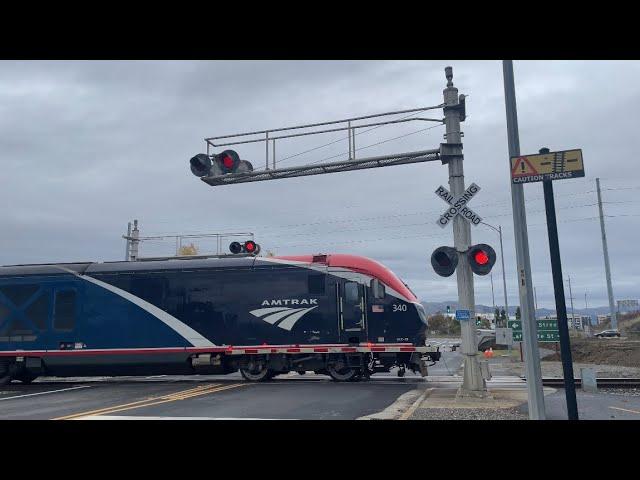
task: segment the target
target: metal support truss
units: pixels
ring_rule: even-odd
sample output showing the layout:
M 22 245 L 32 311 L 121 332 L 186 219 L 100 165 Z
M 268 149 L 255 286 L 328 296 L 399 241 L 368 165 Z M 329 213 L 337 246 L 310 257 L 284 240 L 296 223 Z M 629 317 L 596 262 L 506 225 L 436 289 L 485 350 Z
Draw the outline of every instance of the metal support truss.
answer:
M 265 168 L 250 172 L 200 177 L 204 182 L 212 186 L 233 184 L 349 171 L 438 160 L 446 163 L 450 157 L 461 155 L 458 151 L 440 149 L 411 152 L 356 159 L 356 145 L 355 138 L 359 129 L 373 128 L 410 122 L 428 122 L 443 123 L 443 118 L 427 118 L 417 115 L 425 111 L 443 108 L 445 104 L 402 110 L 325 122 L 212 137 L 205 138 L 207 149 L 207 155 L 212 155 L 211 149 L 215 148 L 265 142 Z M 315 163 L 287 168 L 276 168 L 276 141 L 299 137 L 330 133 L 346 130 L 348 143 L 348 160 L 329 163 Z M 387 120 L 383 117 L 407 113 L 411 114 L 399 119 Z M 224 143 L 218 143 L 221 139 Z M 272 155 L 270 160 L 270 150 Z
M 218 176 L 202 177 L 201 180 L 210 185 L 215 186 L 296 177 L 350 171 L 431 161 L 440 160 L 440 149 L 428 150 L 388 155 L 336 162 L 319 164 L 313 164 L 296 167 L 248 172 L 244 173 L 222 175 Z

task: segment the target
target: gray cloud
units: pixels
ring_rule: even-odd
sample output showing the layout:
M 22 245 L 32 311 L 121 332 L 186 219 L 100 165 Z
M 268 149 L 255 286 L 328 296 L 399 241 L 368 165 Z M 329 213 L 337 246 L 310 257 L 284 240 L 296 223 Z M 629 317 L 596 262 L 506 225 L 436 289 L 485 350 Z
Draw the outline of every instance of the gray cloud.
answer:
M 208 232 L 252 230 L 264 248 L 282 254 L 321 252 L 359 253 L 382 261 L 403 278 L 422 299 L 438 301 L 456 298 L 455 277 L 444 279 L 435 275 L 428 262 L 433 247 L 452 243 L 451 229 L 441 230 L 434 222 L 446 205 L 432 193 L 439 184 L 447 185 L 447 169 L 438 162 L 357 172 L 212 188 L 190 175 L 187 159 L 205 148 L 203 137 L 334 119 L 441 103 L 445 83 L 443 67 L 453 65 L 455 85 L 468 96 L 468 120 L 464 123 L 465 177 L 483 188 L 471 205 L 492 225 L 503 225 L 509 302 L 517 304 L 517 292 L 501 63 L 497 61 L 415 61 L 35 62 L 0 62 L 0 193 L 2 225 L 0 263 L 122 259 L 124 249 L 123 235 L 128 219 L 139 218 L 144 234 Z M 542 145 L 552 149 L 583 148 L 587 178 L 555 183 L 564 274 L 571 275 L 575 306 L 583 306 L 586 291 L 590 307 L 607 303 L 595 192 L 595 177 L 602 177 L 605 199 L 606 203 L 607 224 L 615 293 L 618 298 L 638 298 L 638 260 L 634 240 L 640 231 L 640 218 L 638 210 L 637 140 L 632 113 L 640 103 L 640 62 L 515 62 L 521 153 L 535 153 Z M 554 305 L 541 185 L 525 185 L 534 283 L 541 307 Z M 375 130 L 356 137 L 360 156 L 437 147 L 442 140 L 441 127 L 368 148 L 363 147 L 430 126 L 416 122 L 402 126 Z M 343 141 L 285 161 L 282 166 L 307 163 L 347 152 L 346 136 L 340 133 L 278 143 L 278 159 L 336 140 Z M 258 168 L 264 165 L 264 144 L 236 148 Z M 476 277 L 477 302 L 491 304 L 490 277 Z M 498 246 L 497 234 L 486 227 L 473 227 L 473 240 Z M 171 254 L 175 246 L 170 242 L 143 245 L 142 254 Z M 499 262 L 492 272 L 497 303 L 502 303 L 501 272 Z

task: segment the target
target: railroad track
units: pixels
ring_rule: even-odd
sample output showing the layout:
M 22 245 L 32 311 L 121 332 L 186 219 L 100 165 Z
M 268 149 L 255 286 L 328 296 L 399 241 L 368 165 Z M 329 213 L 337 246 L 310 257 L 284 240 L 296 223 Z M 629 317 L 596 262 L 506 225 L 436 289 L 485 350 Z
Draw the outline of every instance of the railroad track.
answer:
M 597 378 L 597 387 L 617 388 L 636 387 L 640 387 L 640 378 Z M 563 378 L 543 378 L 541 383 L 545 386 L 553 386 L 562 387 L 564 386 L 564 382 Z M 575 378 L 574 380 L 576 387 L 581 387 L 581 378 Z

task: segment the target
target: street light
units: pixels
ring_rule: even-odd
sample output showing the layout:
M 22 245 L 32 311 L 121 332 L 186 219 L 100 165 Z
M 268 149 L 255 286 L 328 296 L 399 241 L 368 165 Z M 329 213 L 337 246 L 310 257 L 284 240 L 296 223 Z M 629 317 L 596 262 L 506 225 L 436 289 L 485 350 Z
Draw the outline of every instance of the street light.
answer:
M 505 306 L 506 318 L 508 322 L 509 316 L 508 303 L 507 298 L 506 281 L 504 263 L 503 245 L 502 236 L 501 226 L 495 227 L 485 222 L 480 222 L 498 232 L 500 241 L 501 257 L 502 270 L 503 282 L 503 287 Z M 508 326 L 508 323 L 504 326 Z

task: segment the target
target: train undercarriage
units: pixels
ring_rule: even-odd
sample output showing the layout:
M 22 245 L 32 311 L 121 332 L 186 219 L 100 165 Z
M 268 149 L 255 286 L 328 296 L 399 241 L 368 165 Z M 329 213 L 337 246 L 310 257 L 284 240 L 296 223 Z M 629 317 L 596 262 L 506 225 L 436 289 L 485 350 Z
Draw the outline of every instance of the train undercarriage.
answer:
M 58 376 L 63 377 L 93 375 L 116 376 L 170 374 L 183 375 L 193 374 L 214 375 L 227 374 L 239 371 L 245 380 L 255 382 L 270 380 L 279 375 L 295 372 L 302 374 L 309 372 L 330 376 L 333 380 L 341 382 L 350 382 L 366 380 L 375 373 L 388 372 L 393 368 L 398 368 L 398 376 L 403 377 L 407 369 L 426 377 L 428 361 L 434 362 L 440 359 L 440 352 L 419 353 L 421 352 L 385 353 L 355 352 L 351 353 L 308 354 L 259 354 L 243 355 L 201 354 L 190 357 L 185 363 L 146 365 L 139 364 L 135 365 L 102 366 L 92 365 L 76 366 L 62 370 L 49 365 L 43 359 L 35 357 L 0 357 L 0 385 L 5 385 L 15 380 L 28 384 L 39 376 Z
M 426 377 L 427 371 L 427 361 L 433 361 L 438 360 L 430 355 L 423 356 L 419 353 L 390 354 L 355 353 L 343 354 L 279 355 L 248 355 L 233 360 L 232 366 L 237 368 L 245 379 L 249 381 L 267 381 L 278 375 L 294 372 L 301 374 L 311 371 L 317 374 L 329 375 L 334 381 L 347 382 L 366 380 L 375 373 L 388 372 L 394 367 L 398 367 L 398 376 L 403 377 L 407 369 Z

